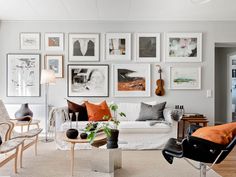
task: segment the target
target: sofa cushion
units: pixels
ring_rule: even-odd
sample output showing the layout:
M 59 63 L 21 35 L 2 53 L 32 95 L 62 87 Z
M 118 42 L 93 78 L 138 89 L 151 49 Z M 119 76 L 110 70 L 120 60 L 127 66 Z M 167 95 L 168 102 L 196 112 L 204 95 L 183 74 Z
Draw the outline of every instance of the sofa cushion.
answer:
M 89 120 L 90 121 L 104 121 L 103 118 L 104 116 L 108 116 L 110 119 L 111 115 L 110 110 L 106 102 L 107 101 L 104 101 L 98 105 L 90 103 L 87 100 L 85 103 L 87 109 Z
M 68 99 L 67 101 L 69 113 L 73 113 L 72 117 L 72 121 L 76 121 L 76 117 L 75 112 L 79 112 L 78 119 L 78 121 L 86 121 L 88 120 L 88 116 L 86 107 L 84 103 L 81 105 L 78 104 L 70 101 Z
M 146 104 L 142 102 L 141 103 L 141 107 L 139 115 L 139 119 L 138 117 L 137 121 L 155 120 L 164 120 L 163 111 L 165 107 L 166 103 L 166 102 L 161 103 L 153 105 Z

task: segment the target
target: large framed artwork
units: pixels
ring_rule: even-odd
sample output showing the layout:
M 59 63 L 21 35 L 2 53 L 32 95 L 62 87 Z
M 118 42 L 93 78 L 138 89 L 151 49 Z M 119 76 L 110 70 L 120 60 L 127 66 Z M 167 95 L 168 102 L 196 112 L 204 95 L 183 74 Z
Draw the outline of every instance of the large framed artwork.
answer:
M 40 73 L 41 69 L 40 68 L 41 64 L 40 59 L 40 54 L 7 54 L 7 96 L 10 97 L 33 97 L 40 96 Z
M 160 33 L 137 33 L 135 36 L 136 42 L 135 40 L 136 46 L 136 61 L 139 62 L 160 62 Z
M 21 33 L 20 34 L 20 49 L 23 50 L 40 50 L 40 33 L 34 32 L 23 32 Z
M 201 62 L 202 60 L 202 33 L 166 33 L 166 37 L 165 56 L 165 61 L 168 62 Z
M 117 97 L 149 97 L 150 95 L 150 64 L 116 64 L 114 65 L 113 66 L 113 73 L 114 77 L 113 80 L 113 84 L 114 96 Z
M 45 50 L 48 51 L 63 51 L 64 49 L 64 34 L 62 33 L 45 33 Z
M 129 33 L 107 33 L 106 36 L 106 60 L 114 60 L 118 61 L 131 60 L 131 34 Z
M 71 97 L 75 96 L 74 97 L 78 96 L 83 97 L 92 97 L 90 96 L 97 97 L 108 97 L 109 95 L 109 75 L 108 77 L 109 71 L 109 66 L 107 65 L 91 65 L 73 64 L 69 64 L 67 69 L 68 73 L 67 75 L 68 77 L 68 96 Z
M 69 34 L 69 61 L 99 61 L 99 34 Z
M 64 66 L 63 55 L 45 55 L 45 62 L 44 60 L 45 65 L 45 69 L 49 69 L 54 71 L 55 73 L 56 78 L 63 78 L 64 74 Z
M 170 76 L 169 81 L 170 81 L 169 86 L 170 89 L 201 89 L 201 67 L 170 67 L 170 71 L 169 76 Z

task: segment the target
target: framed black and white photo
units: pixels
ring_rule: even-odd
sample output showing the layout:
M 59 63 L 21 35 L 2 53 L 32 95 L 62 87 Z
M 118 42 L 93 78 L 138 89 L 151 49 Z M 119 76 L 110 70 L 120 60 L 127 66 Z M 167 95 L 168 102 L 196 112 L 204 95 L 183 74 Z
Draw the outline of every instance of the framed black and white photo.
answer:
M 44 60 L 45 65 L 45 69 L 53 70 L 55 73 L 56 78 L 63 78 L 64 76 L 64 66 L 63 55 L 45 55 L 45 62 Z
M 40 96 L 40 73 L 41 69 L 40 68 L 41 64 L 40 59 L 40 54 L 7 54 L 7 96 L 10 97 L 33 97 Z
M 166 37 L 165 56 L 165 61 L 168 62 L 201 62 L 202 60 L 202 33 L 167 33 L 165 37 Z
M 136 52 L 136 61 L 139 62 L 160 62 L 160 33 L 138 33 L 136 34 L 135 34 Z
M 129 33 L 107 33 L 106 36 L 106 60 L 114 60 L 118 61 L 131 60 L 131 34 Z
M 20 49 L 23 50 L 40 50 L 40 33 L 31 32 L 27 33 L 28 32 L 23 32 L 21 33 L 20 34 Z
M 114 96 L 117 97 L 149 97 L 150 95 L 150 64 L 116 64 L 114 65 L 113 66 L 113 76 L 114 76 L 113 80 L 113 84 Z
M 69 61 L 99 61 L 99 34 L 69 34 Z
M 91 65 L 73 64 L 69 64 L 67 69 L 68 73 L 67 75 L 68 79 L 68 96 L 70 97 L 74 96 L 87 97 L 92 97 L 90 96 L 97 97 L 108 97 L 109 95 L 109 76 L 108 78 L 109 70 L 109 66 L 107 65 Z
M 169 86 L 170 89 L 201 89 L 201 67 L 170 67 L 169 80 L 170 81 Z
M 45 50 L 48 51 L 63 51 L 64 49 L 64 34 L 62 33 L 45 33 Z

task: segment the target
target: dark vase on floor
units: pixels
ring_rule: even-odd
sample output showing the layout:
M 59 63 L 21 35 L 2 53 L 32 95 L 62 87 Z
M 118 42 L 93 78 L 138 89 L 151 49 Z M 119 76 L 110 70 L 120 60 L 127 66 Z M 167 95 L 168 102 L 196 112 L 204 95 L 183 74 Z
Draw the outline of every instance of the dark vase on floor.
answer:
M 76 139 L 79 134 L 77 129 L 74 129 L 72 128 L 67 130 L 66 135 L 69 139 Z
M 21 121 L 29 121 L 30 119 L 26 117 L 28 116 L 33 117 L 33 113 L 30 109 L 28 105 L 28 103 L 24 103 L 26 104 L 22 104 L 20 109 L 15 113 L 15 118 L 22 118 Z
M 118 142 L 119 130 L 115 129 L 111 129 L 111 136 L 107 138 L 107 149 L 111 149 L 118 148 Z
M 2 143 L 2 139 L 0 135 L 0 146 Z

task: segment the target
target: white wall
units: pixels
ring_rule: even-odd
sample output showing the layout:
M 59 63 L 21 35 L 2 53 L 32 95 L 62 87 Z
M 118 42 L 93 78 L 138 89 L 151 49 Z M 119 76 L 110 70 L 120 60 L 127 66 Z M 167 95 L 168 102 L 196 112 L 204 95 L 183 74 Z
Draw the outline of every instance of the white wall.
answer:
M 214 119 L 214 98 L 206 98 L 206 90 L 211 88 L 214 92 L 214 42 L 236 42 L 236 22 L 178 22 L 150 21 L 128 22 L 123 22 L 119 21 L 115 22 L 109 21 L 98 22 L 88 21 L 2 21 L 0 25 L 0 96 L 6 103 L 19 103 L 23 102 L 36 103 L 43 103 L 44 100 L 42 96 L 38 98 L 28 98 L 6 97 L 6 53 L 24 53 L 24 52 L 28 53 L 31 51 L 19 51 L 19 32 L 41 32 L 43 38 L 45 32 L 65 32 L 65 52 L 63 53 L 65 56 L 65 79 L 58 79 L 56 85 L 51 87 L 50 94 L 50 104 L 57 106 L 61 106 L 66 104 L 65 99 L 67 96 L 67 84 L 66 80 L 67 74 L 66 69 L 68 62 L 68 32 L 79 33 L 94 33 L 117 32 L 161 32 L 161 65 L 163 68 L 165 83 L 166 95 L 162 97 L 155 96 L 155 81 L 159 76 L 156 69 L 152 63 L 152 95 L 148 98 L 113 98 L 111 89 L 112 79 L 112 72 L 110 66 L 110 97 L 105 99 L 110 100 L 132 102 L 143 100 L 148 100 L 167 101 L 168 105 L 172 106 L 176 104 L 183 104 L 187 112 L 197 112 L 205 114 L 212 123 Z M 198 64 L 192 63 L 165 64 L 163 61 L 164 32 L 203 32 L 203 62 Z M 202 90 L 168 90 L 168 67 L 173 65 L 184 66 L 202 66 Z M 44 54 L 50 54 L 44 52 L 43 40 L 42 41 L 41 45 L 42 50 L 34 52 L 42 54 L 42 67 Z M 97 102 L 105 98 L 89 98 L 89 99 Z M 77 101 L 85 98 L 70 98 L 73 100 Z M 98 64 L 107 63 L 102 61 L 100 62 L 91 62 Z M 133 60 L 126 63 L 135 63 Z M 100 50 L 103 51 L 103 45 Z M 42 95 L 44 94 L 42 89 Z

